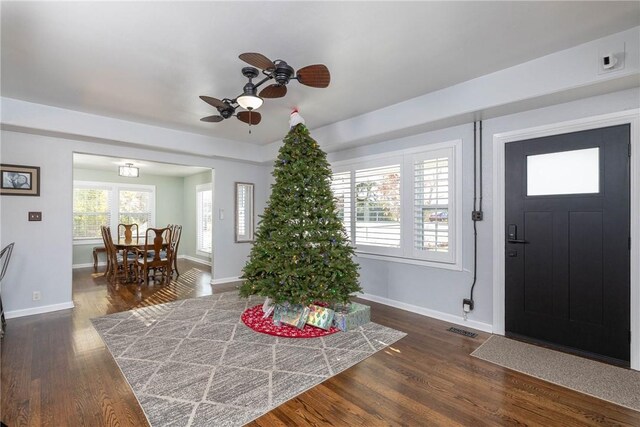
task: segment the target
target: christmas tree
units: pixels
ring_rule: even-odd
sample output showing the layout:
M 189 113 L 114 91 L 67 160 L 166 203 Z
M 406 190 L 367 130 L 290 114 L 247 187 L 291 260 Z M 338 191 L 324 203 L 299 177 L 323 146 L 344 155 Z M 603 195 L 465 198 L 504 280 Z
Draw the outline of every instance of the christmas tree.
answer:
M 242 271 L 244 281 L 239 294 L 245 297 L 255 294 L 271 298 L 275 303 L 308 304 L 320 301 L 330 303 L 346 303 L 352 293 L 361 291 L 358 281 L 357 266 L 352 259 L 353 249 L 349 244 L 343 225 L 338 216 L 330 184 L 331 170 L 325 154 L 311 137 L 303 122 L 293 127 L 285 138 L 274 167 L 275 182 L 272 186 L 272 192 L 256 233 L 256 240 L 247 263 Z

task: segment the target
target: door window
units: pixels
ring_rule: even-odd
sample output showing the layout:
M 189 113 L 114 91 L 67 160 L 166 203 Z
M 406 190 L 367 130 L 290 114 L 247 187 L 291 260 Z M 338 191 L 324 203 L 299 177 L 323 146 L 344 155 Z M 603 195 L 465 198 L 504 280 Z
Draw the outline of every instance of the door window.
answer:
M 599 147 L 527 156 L 527 196 L 563 195 L 568 194 L 583 194 L 598 193 L 600 180 L 599 153 Z

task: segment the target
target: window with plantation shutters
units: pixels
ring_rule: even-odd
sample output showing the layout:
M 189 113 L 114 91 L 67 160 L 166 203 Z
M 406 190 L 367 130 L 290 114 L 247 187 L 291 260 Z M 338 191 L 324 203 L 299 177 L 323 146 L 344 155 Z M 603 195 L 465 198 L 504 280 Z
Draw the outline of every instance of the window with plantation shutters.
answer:
M 146 229 L 154 226 L 155 218 L 155 185 L 139 185 L 102 182 L 74 181 L 73 196 L 73 237 L 75 242 L 81 244 L 102 242 L 100 226 L 110 226 L 114 238 L 118 238 L 117 233 L 119 223 L 129 224 L 134 223 L 139 225 L 139 234 L 142 238 Z
M 450 260 L 453 247 L 451 242 L 454 218 L 450 215 L 452 200 L 453 168 L 451 164 L 452 154 L 451 148 L 415 156 L 413 160 L 414 178 L 413 186 L 414 190 L 413 211 L 413 245 L 414 255 L 421 258 L 439 259 L 445 261 Z
M 357 159 L 354 163 L 342 162 L 335 164 L 332 185 L 338 212 L 359 256 L 461 270 L 461 256 L 459 248 L 461 244 L 460 224 L 461 212 L 461 140 L 448 142 L 433 144 L 420 150 L 416 149 Z
M 333 174 L 331 182 L 331 188 L 333 192 L 336 205 L 336 211 L 339 218 L 345 226 L 344 228 L 348 238 L 351 239 L 351 226 L 350 222 L 352 206 L 351 201 L 351 172 L 342 172 L 340 173 Z
M 73 233 L 74 239 L 82 240 L 95 239 L 101 239 L 101 231 L 100 227 L 103 225 L 110 225 L 111 221 L 111 190 L 108 188 L 84 187 L 75 187 L 73 191 Z
M 356 246 L 373 246 L 391 248 L 400 248 L 401 232 L 401 217 L 400 212 L 401 208 L 400 191 L 401 185 L 400 181 L 401 165 L 396 164 L 362 169 L 356 169 L 354 174 L 355 194 L 355 235 L 354 242 Z
M 211 254 L 212 250 L 213 208 L 212 199 L 212 187 L 210 183 L 209 184 L 196 185 L 196 229 L 197 244 L 196 251 L 205 254 Z

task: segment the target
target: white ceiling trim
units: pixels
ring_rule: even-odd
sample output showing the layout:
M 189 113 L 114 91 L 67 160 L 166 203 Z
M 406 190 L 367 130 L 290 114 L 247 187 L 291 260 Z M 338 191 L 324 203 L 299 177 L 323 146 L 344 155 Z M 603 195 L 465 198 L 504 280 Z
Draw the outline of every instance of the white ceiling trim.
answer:
M 215 158 L 242 160 L 252 162 L 262 162 L 264 158 L 263 152 L 264 148 L 249 143 L 234 141 L 171 129 L 70 110 L 3 97 L 1 101 L 2 114 L 0 120 L 3 129 L 71 139 L 90 140 L 114 144 L 123 144 L 154 150 L 187 154 Z

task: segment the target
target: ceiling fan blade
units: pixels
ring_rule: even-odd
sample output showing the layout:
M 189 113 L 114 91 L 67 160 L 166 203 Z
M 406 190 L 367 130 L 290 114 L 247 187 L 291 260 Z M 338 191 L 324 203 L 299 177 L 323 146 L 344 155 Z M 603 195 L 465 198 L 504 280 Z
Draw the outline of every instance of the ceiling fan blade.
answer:
M 328 69 L 325 65 L 321 64 L 317 64 L 311 65 L 302 68 L 297 71 L 297 78 L 299 82 L 305 85 L 312 87 L 321 88 L 325 88 L 329 86 L 330 80 L 330 74 Z
M 211 97 L 207 96 L 200 96 L 200 99 L 214 107 L 219 108 L 223 108 L 223 109 L 228 107 L 228 105 L 216 98 Z
M 242 121 L 248 124 L 255 125 L 259 124 L 261 120 L 261 117 L 260 113 L 253 111 L 242 111 L 237 113 L 237 118 L 241 121 Z
M 259 96 L 265 98 L 277 98 L 284 97 L 287 92 L 287 86 L 277 84 L 273 84 L 266 87 L 260 92 Z
M 273 62 L 265 56 L 259 53 L 253 53 L 244 53 L 239 55 L 239 58 L 249 64 L 261 69 L 266 70 L 274 70 L 275 66 Z
M 219 122 L 223 120 L 223 117 L 218 115 L 211 115 L 213 116 L 208 116 L 200 119 L 201 121 L 206 122 Z

